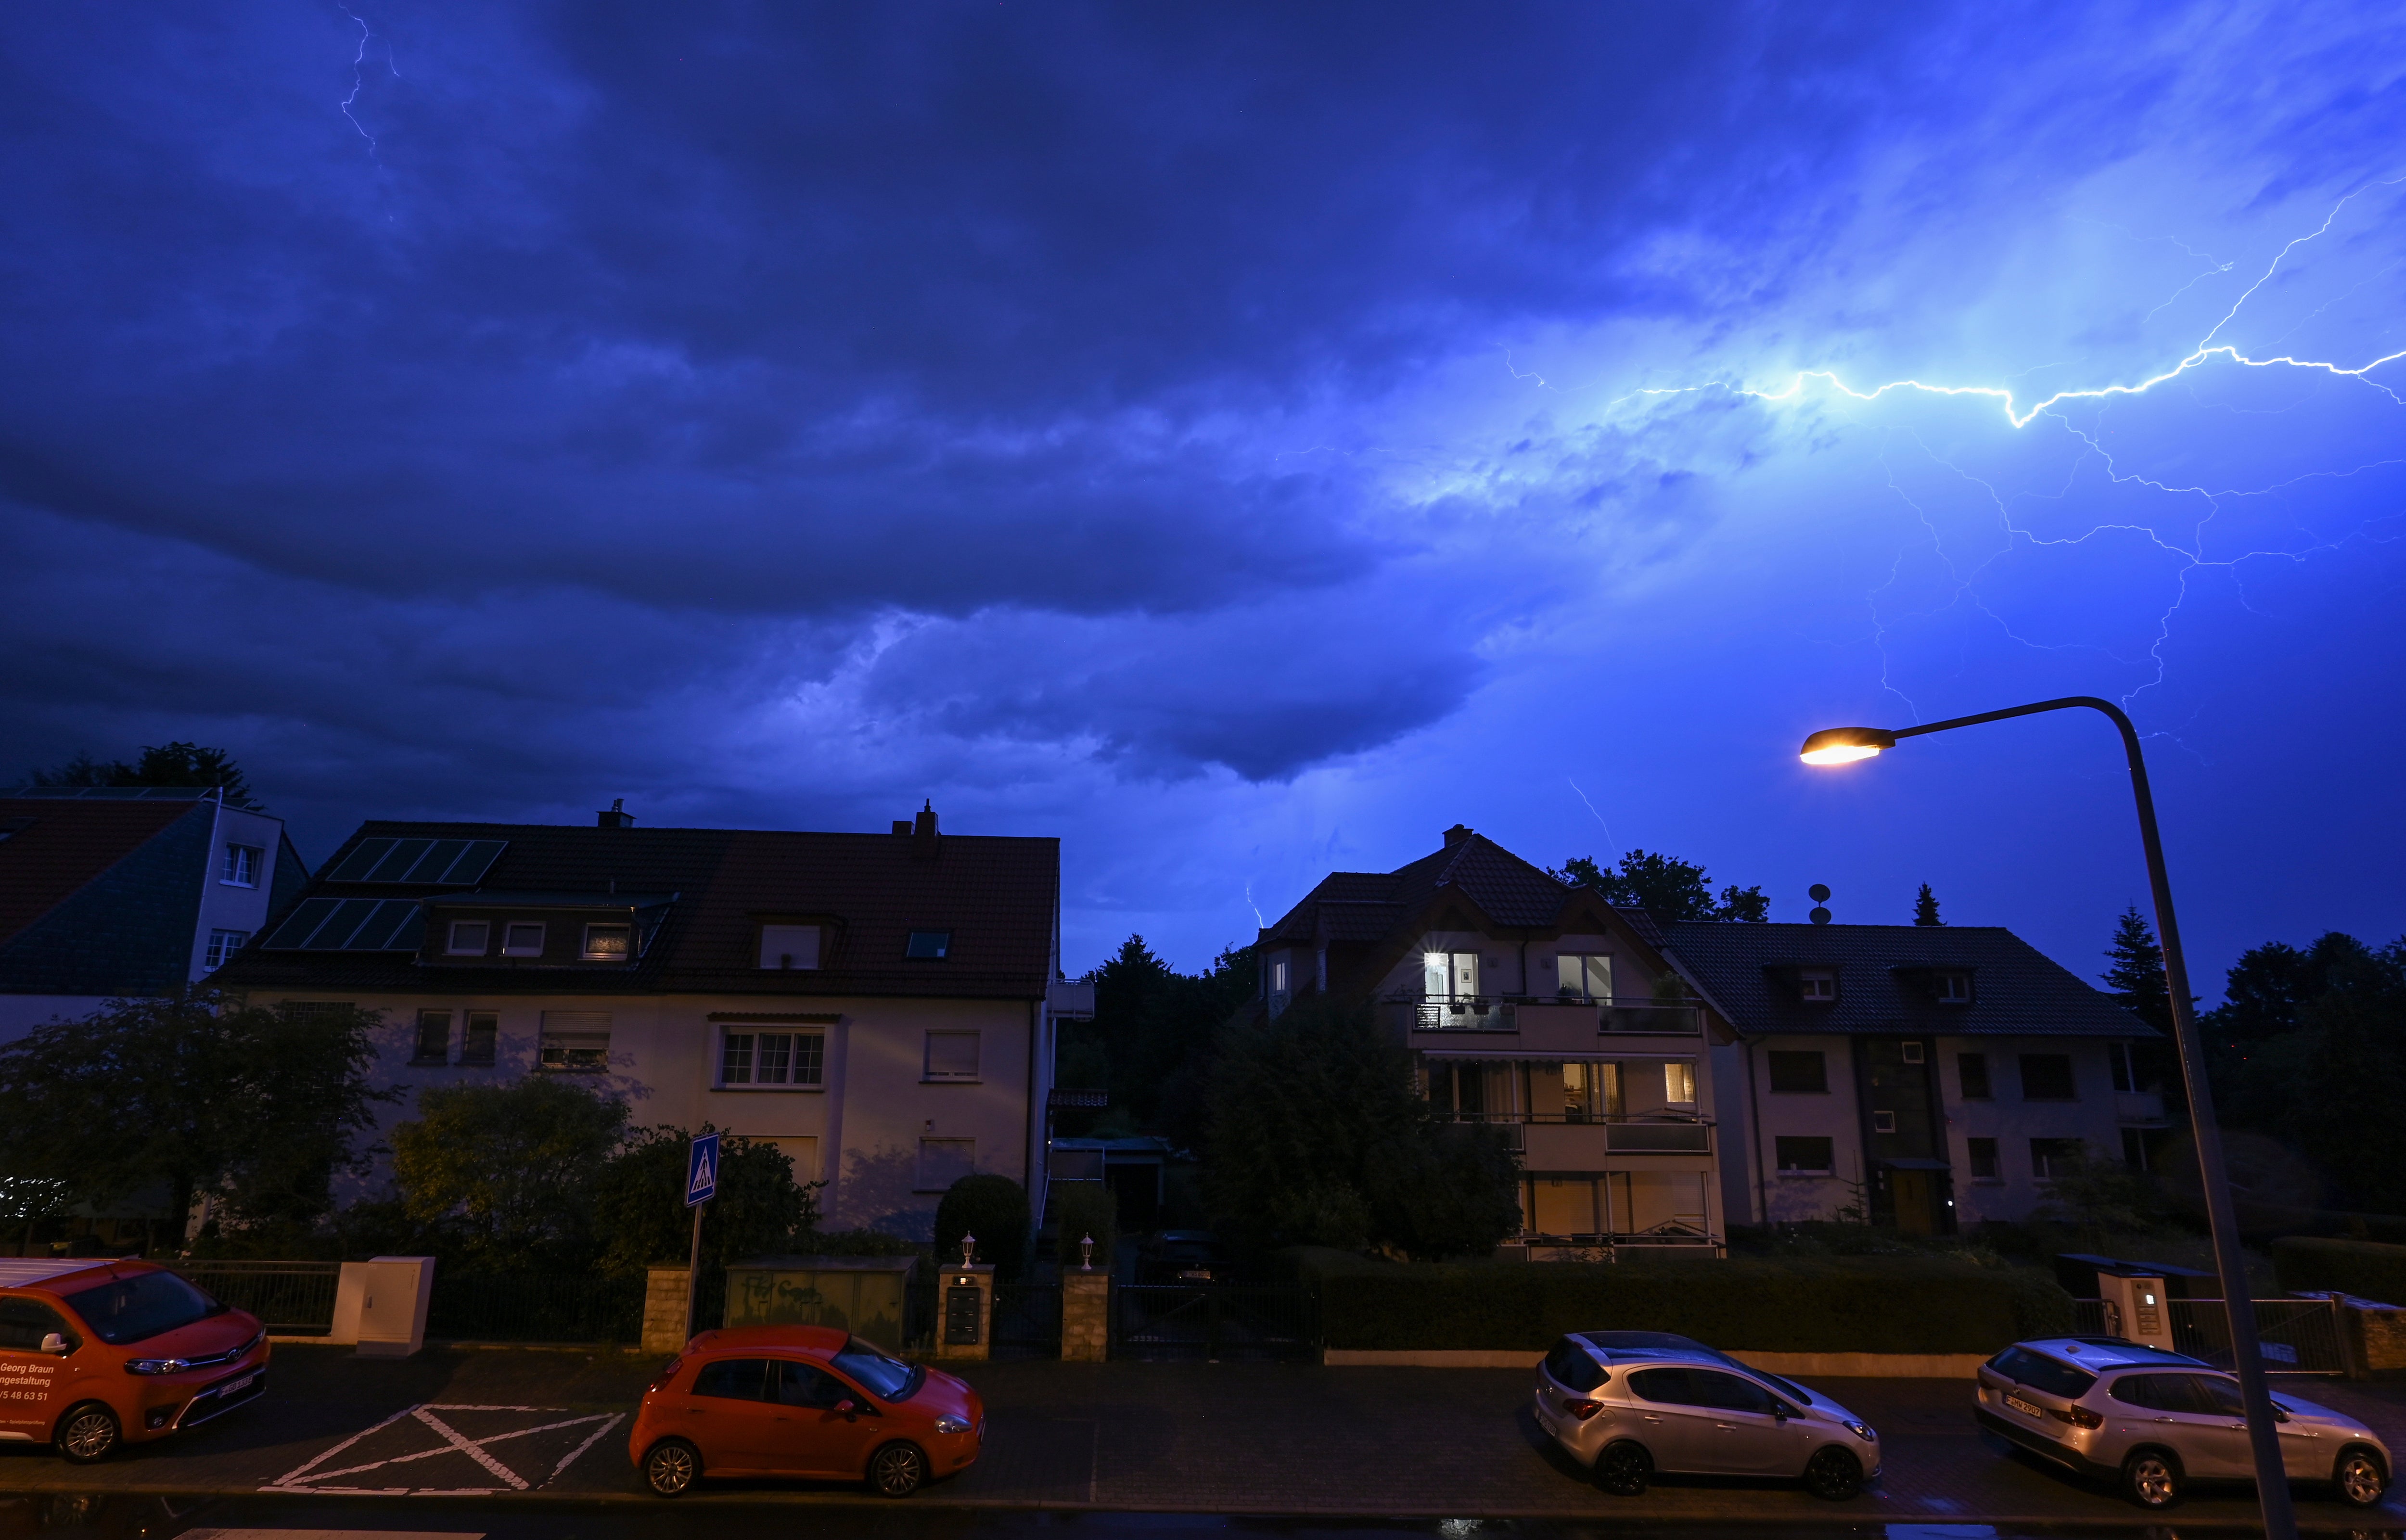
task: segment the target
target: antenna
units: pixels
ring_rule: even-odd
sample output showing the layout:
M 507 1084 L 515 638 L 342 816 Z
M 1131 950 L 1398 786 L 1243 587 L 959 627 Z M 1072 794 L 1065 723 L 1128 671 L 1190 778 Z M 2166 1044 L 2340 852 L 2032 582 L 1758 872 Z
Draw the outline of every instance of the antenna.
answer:
M 1808 917 L 1814 925 L 1826 925 L 1832 921 L 1832 912 L 1825 906 L 1833 892 L 1826 884 L 1815 883 L 1808 890 L 1808 896 L 1816 902 L 1816 907 L 1810 911 Z

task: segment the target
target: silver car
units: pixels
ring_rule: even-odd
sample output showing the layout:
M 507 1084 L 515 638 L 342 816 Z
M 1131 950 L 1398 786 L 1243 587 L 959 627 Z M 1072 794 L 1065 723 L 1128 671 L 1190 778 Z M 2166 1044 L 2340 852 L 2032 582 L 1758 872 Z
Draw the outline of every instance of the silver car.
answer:
M 1975 1415 L 1982 1427 L 2076 1473 L 2110 1478 L 2144 1508 L 2161 1509 L 2176 1502 L 2191 1480 L 2253 1479 L 2253 1455 L 2237 1381 L 2198 1359 L 2115 1338 L 2073 1336 L 2018 1343 L 1991 1358 L 1979 1371 Z M 2284 1392 L 2273 1398 L 2286 1470 L 2292 1480 L 2330 1483 L 2343 1501 L 2359 1507 L 2380 1503 L 2389 1480 L 2390 1451 L 2363 1423 Z
M 1818 1496 L 1833 1500 L 1850 1498 L 1879 1473 L 1879 1446 L 1875 1432 L 1836 1403 L 1683 1336 L 1656 1332 L 1592 1332 L 1564 1336 L 1536 1370 L 1535 1410 L 1539 1426 L 1612 1493 L 1640 1495 L 1656 1471 L 1797 1478 Z

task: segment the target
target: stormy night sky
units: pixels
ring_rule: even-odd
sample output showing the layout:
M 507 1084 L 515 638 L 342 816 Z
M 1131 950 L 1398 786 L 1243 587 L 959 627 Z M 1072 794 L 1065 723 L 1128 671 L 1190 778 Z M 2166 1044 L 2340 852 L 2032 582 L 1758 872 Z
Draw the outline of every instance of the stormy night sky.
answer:
M 1794 760 L 1814 727 L 1914 723 L 2071 692 L 2121 699 L 2146 733 L 2201 989 L 2247 944 L 2406 931 L 2399 773 L 2406 660 L 2406 23 L 2393 6 L 536 6 L 356 4 L 14 7 L 0 39 L 0 775 L 177 738 L 230 747 L 314 863 L 363 816 L 580 821 L 620 796 L 644 823 L 877 830 L 932 798 L 949 831 L 1062 836 L 1071 973 L 1137 929 L 1192 968 L 1334 868 L 1389 869 L 1465 821 L 1534 860 L 1666 849 L 1768 891 L 1787 921 L 1827 882 L 1840 920 L 1901 922 L 1928 881 L 1953 922 L 2006 924 L 2092 977 L 2116 914 L 2145 887 L 2111 730 L 2086 714 L 1955 733 L 1836 774 Z

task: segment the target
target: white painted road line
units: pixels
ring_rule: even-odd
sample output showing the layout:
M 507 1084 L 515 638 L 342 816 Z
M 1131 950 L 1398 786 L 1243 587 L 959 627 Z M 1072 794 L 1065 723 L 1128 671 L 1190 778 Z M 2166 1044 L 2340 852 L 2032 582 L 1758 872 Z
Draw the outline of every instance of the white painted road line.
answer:
M 484 1532 L 348 1531 L 345 1530 L 252 1528 L 196 1528 L 183 1532 L 176 1540 L 484 1540 Z
M 558 1416 L 564 1408 L 421 1404 L 406 1408 L 342 1441 L 259 1490 L 265 1491 L 391 1495 L 480 1495 L 547 1486 L 626 1418 L 624 1413 Z M 497 1487 L 375 1487 L 333 1483 L 449 1454 L 464 1455 L 504 1484 Z M 490 1451 L 491 1445 L 589 1425 L 594 1429 L 535 1483 L 520 1476 Z M 438 1445 L 327 1469 L 328 1462 L 369 1437 L 406 1420 L 416 1421 L 443 1441 Z M 471 1438 L 436 1413 L 510 1413 L 557 1417 L 555 1420 Z

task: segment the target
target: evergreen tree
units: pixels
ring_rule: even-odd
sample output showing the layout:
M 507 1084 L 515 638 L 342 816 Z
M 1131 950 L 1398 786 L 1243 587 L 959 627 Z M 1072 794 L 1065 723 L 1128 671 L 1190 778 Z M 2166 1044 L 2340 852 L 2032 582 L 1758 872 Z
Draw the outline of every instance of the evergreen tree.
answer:
M 2125 1008 L 2168 1036 L 2172 1030 L 2168 986 L 2160 945 L 2144 917 L 2132 904 L 2120 918 L 2107 956 L 2112 964 L 2102 978 Z
M 32 771 L 32 784 L 44 786 L 96 786 L 219 787 L 228 806 L 257 809 L 241 769 L 225 750 L 173 741 L 163 745 L 145 746 L 134 763 L 96 760 L 84 752 L 61 766 Z
M 1918 926 L 1940 926 L 1946 924 L 1940 916 L 1939 903 L 1931 885 L 1925 883 L 1919 886 L 1916 901 L 1913 924 Z

